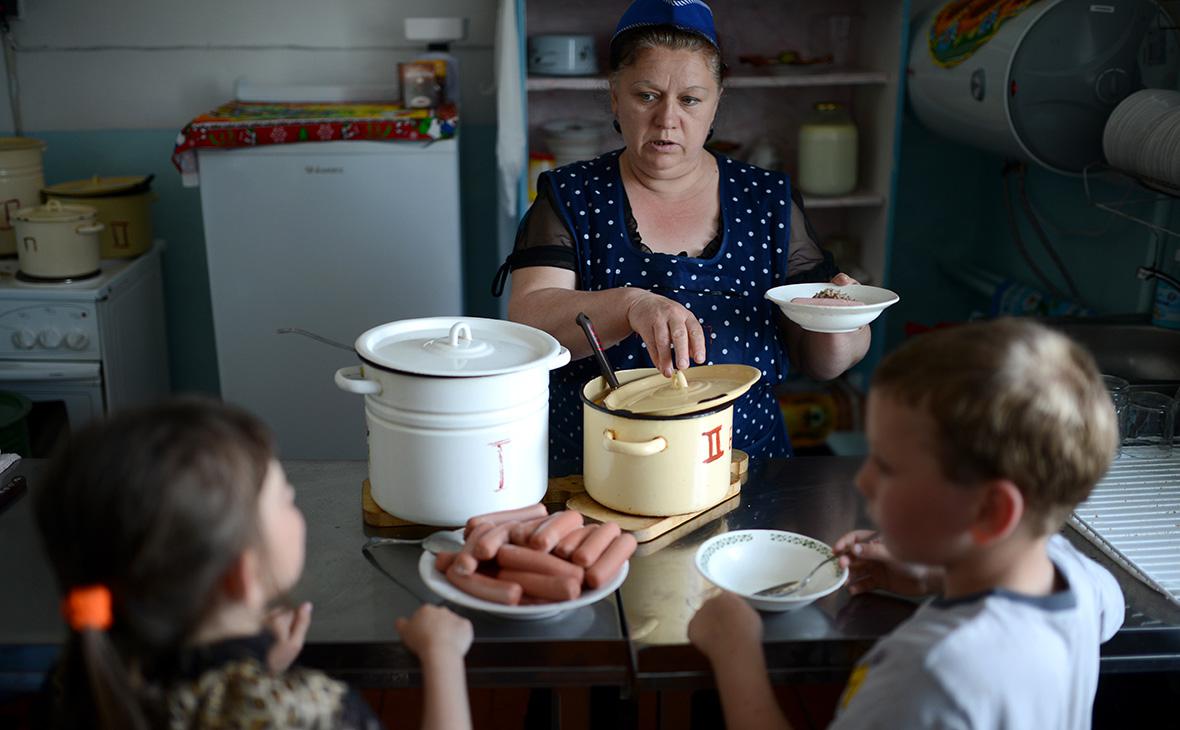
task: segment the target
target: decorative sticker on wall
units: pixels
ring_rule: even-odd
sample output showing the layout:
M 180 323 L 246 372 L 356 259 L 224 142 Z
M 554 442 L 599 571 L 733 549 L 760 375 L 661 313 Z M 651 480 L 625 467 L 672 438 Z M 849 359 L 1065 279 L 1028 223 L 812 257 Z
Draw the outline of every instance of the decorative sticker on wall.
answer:
M 928 45 L 933 61 L 942 68 L 952 68 L 964 62 L 991 39 L 1005 22 L 1015 17 L 1040 0 L 954 0 L 941 7 L 929 31 Z

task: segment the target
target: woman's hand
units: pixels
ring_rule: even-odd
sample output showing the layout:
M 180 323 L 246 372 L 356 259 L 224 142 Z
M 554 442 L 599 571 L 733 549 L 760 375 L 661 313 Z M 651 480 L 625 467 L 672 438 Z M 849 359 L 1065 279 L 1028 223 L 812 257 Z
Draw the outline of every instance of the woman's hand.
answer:
M 399 617 L 395 624 L 403 643 L 424 662 L 440 656 L 465 656 L 473 640 L 473 628 L 470 621 L 441 606 L 430 604 L 422 604 L 409 619 Z
M 287 670 L 301 651 L 311 619 L 312 607 L 311 602 L 305 602 L 294 608 L 278 608 L 269 613 L 265 622 L 268 629 L 272 632 L 275 640 L 267 654 L 267 664 L 272 672 L 278 674 Z
M 849 593 L 853 595 L 874 590 L 883 590 L 902 595 L 918 596 L 942 592 L 943 572 L 939 568 L 906 563 L 899 561 L 892 556 L 884 544 L 872 538 L 875 533 L 864 530 L 858 530 L 845 534 L 834 545 L 834 552 L 842 555 L 838 563 L 850 569 L 848 584 Z
M 858 363 L 867 353 L 871 340 L 871 332 L 867 324 L 852 332 L 831 334 L 808 331 L 784 318 L 788 351 L 792 365 L 814 380 L 825 381 L 834 379 Z M 857 280 L 844 273 L 839 273 L 829 281 L 836 286 L 859 284 Z
M 751 647 L 760 647 L 763 627 L 760 616 L 744 599 L 730 592 L 724 592 L 705 602 L 691 619 L 687 631 L 689 639 L 714 665 L 732 656 L 748 656 Z
M 631 328 L 643 339 L 654 366 L 667 377 L 671 377 L 675 370 L 687 369 L 693 362 L 700 364 L 706 361 L 706 344 L 704 332 L 696 316 L 682 305 L 666 297 L 650 292 L 644 292 L 642 296 L 635 298 L 627 309 L 626 318 Z

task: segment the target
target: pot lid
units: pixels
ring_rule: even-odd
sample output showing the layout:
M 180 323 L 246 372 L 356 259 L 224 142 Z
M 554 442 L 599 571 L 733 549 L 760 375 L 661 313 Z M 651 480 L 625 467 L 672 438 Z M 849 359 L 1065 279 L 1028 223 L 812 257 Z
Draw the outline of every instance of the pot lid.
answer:
M 432 376 L 469 377 L 505 374 L 541 365 L 555 358 L 562 348 L 556 339 L 541 330 L 515 322 L 473 317 L 436 317 L 403 320 L 378 326 L 363 333 L 355 343 L 357 353 L 366 362 L 383 369 Z
M 19 151 L 23 150 L 42 149 L 46 148 L 46 143 L 41 140 L 25 137 L 13 136 L 7 137 L 0 137 L 0 152 Z
M 761 376 L 760 370 L 746 365 L 727 364 L 698 366 L 676 372 L 671 379 L 659 373 L 627 383 L 606 395 L 602 405 L 611 410 L 620 410 L 643 415 L 678 415 L 716 408 L 734 400 L 746 392 Z
M 46 194 L 70 197 L 104 197 L 136 194 L 150 191 L 150 184 L 155 175 L 141 176 L 128 176 L 102 177 L 94 174 L 91 178 L 60 183 L 43 188 Z
M 12 217 L 17 220 L 35 222 L 67 222 L 93 220 L 98 213 L 94 207 L 79 205 L 66 205 L 57 200 L 51 200 L 44 205 L 20 209 L 15 212 Z

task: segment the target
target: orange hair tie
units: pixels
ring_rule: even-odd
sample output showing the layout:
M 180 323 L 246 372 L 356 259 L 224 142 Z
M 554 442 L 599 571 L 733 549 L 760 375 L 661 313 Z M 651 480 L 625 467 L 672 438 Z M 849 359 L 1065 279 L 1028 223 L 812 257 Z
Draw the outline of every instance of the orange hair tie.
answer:
M 69 625 L 75 632 L 92 629 L 104 631 L 112 625 L 112 600 L 110 590 L 105 586 L 100 584 L 72 588 L 62 603 L 62 610 Z

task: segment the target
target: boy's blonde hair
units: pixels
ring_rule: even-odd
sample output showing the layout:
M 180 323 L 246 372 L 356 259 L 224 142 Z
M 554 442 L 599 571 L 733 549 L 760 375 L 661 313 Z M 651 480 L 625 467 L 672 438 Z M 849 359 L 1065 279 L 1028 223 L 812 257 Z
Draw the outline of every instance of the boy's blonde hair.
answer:
M 1023 494 L 1030 517 L 1041 517 L 1046 532 L 1056 531 L 1107 470 L 1117 447 L 1118 431 L 1113 405 L 1091 355 L 1067 337 L 1028 320 L 1002 319 L 941 330 L 915 338 L 885 358 L 875 372 L 872 383 L 874 391 L 928 414 L 935 423 L 938 458 L 947 479 L 964 484 L 982 479 L 1005 478 L 1015 483 Z

